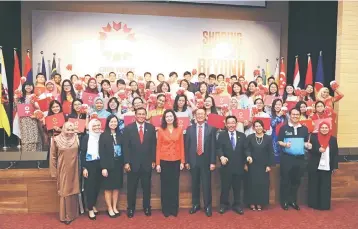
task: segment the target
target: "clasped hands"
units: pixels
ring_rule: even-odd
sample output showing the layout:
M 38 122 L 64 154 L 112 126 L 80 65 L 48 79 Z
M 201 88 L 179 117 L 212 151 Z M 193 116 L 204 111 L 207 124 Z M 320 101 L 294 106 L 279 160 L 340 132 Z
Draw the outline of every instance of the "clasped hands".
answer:
M 220 159 L 222 165 L 226 165 L 228 162 L 229 161 L 227 157 L 223 156 L 221 156 Z M 249 164 L 251 164 L 253 161 L 252 157 L 250 156 L 249 155 L 246 159 Z

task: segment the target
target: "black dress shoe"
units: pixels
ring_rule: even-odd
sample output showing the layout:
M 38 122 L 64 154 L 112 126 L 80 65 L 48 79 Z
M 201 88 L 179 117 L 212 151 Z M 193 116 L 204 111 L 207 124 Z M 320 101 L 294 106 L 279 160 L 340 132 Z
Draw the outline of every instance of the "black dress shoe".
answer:
M 120 211 L 116 212 L 118 213 L 114 212 L 116 216 L 120 216 L 121 215 Z
M 207 207 L 205 210 L 205 213 L 207 217 L 211 217 L 212 215 L 212 211 L 211 207 Z
M 107 213 L 110 218 L 116 218 L 117 216 L 114 212 L 114 215 L 111 215 L 108 210 Z
M 238 214 L 243 215 L 244 213 L 243 209 L 240 207 L 233 207 L 233 211 L 234 211 Z
M 72 221 L 64 221 L 65 226 L 66 225 L 70 225 Z
M 134 214 L 134 210 L 130 209 L 129 210 L 128 208 L 127 213 L 128 218 L 133 218 Z
M 289 203 L 285 202 L 282 204 L 282 209 L 287 210 L 288 210 L 288 204 Z
M 91 220 L 96 220 L 96 215 L 93 216 L 95 217 L 91 217 L 88 213 L 88 218 Z
M 170 216 L 170 214 L 168 213 L 164 213 L 163 211 L 163 214 L 166 218 Z
M 200 206 L 198 205 L 193 205 L 189 212 L 189 214 L 193 214 L 200 210 Z
M 228 207 L 226 206 L 220 206 L 219 211 L 220 214 L 224 214 L 228 209 Z
M 100 214 L 98 210 L 97 212 L 94 212 L 95 215 L 99 215 Z
M 145 208 L 144 211 L 145 215 L 147 216 L 151 216 L 151 208 Z
M 297 204 L 296 202 L 292 202 L 291 204 L 290 202 L 290 206 L 296 210 L 300 210 L 300 208 Z

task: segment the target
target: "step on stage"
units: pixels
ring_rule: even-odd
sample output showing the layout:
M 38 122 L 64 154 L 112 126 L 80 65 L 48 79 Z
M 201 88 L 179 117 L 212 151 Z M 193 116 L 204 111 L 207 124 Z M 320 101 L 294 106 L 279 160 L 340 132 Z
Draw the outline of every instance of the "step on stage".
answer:
M 48 169 L 2 169 L 0 173 L 0 214 L 11 213 L 39 213 L 58 212 L 59 204 L 56 187 L 56 180 L 50 177 Z M 358 199 L 358 162 L 340 162 L 339 169 L 333 176 L 332 181 L 332 200 L 349 200 Z M 189 171 L 182 171 L 180 178 L 180 208 L 191 208 L 191 179 Z M 270 204 L 279 203 L 279 164 L 270 173 Z M 160 177 L 157 173 L 153 171 L 152 182 L 152 193 L 151 204 L 153 209 L 160 209 Z M 212 183 L 213 207 L 217 207 L 219 202 L 220 190 L 220 180 L 218 168 L 213 172 Z M 299 203 L 305 203 L 307 198 L 307 172 L 301 183 L 299 194 Z M 121 210 L 125 210 L 127 205 L 126 200 L 126 176 L 124 179 L 124 187 L 120 192 L 119 205 Z M 142 192 L 139 187 L 137 198 L 137 209 L 142 209 Z M 104 201 L 103 194 L 100 194 L 98 203 L 100 211 L 106 209 Z M 47 155 L 47 152 L 39 152 L 36 159 L 40 160 Z M 18 154 L 15 151 L 13 155 L 6 154 L 8 158 L 19 158 Z M 23 155 L 20 155 L 20 159 L 27 158 Z M 31 158 L 35 158 L 33 154 Z

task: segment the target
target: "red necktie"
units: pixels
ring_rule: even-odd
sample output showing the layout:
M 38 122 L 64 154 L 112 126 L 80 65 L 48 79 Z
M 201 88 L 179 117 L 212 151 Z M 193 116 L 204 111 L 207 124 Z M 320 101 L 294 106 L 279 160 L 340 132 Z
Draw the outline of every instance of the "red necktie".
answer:
M 199 156 L 203 154 L 202 138 L 202 127 L 201 125 L 197 126 L 199 127 L 198 134 L 198 140 L 197 153 Z
M 143 143 L 144 132 L 143 131 L 143 127 L 144 126 L 140 125 L 139 135 L 141 144 Z

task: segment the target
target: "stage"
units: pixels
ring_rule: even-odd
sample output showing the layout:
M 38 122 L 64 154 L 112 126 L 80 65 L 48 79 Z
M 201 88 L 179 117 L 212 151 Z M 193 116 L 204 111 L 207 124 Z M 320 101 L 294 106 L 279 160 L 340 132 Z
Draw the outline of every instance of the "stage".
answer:
M 58 199 L 55 179 L 51 178 L 48 169 L 11 169 L 0 171 L 0 214 L 19 213 L 46 213 L 57 212 L 58 206 Z M 332 201 L 354 200 L 358 200 L 358 162 L 340 162 L 339 169 L 333 176 L 332 181 Z M 180 179 L 180 208 L 191 208 L 191 180 L 189 171 L 182 171 Z M 270 200 L 271 204 L 279 204 L 279 166 L 277 166 L 271 171 Z M 152 197 L 151 204 L 153 209 L 160 209 L 160 177 L 157 173 L 153 171 L 152 182 Z M 218 170 L 214 170 L 212 178 L 213 202 L 213 207 L 217 207 L 219 201 L 220 189 L 220 179 Z M 302 180 L 299 197 L 299 201 L 302 205 L 306 202 L 307 194 L 307 173 Z M 125 210 L 127 206 L 126 199 L 126 182 L 124 182 L 124 187 L 121 191 L 120 195 L 119 204 L 121 210 Z M 99 210 L 106 210 L 104 202 L 103 193 L 99 198 Z M 139 187 L 137 198 L 137 208 L 141 210 L 141 190 Z

